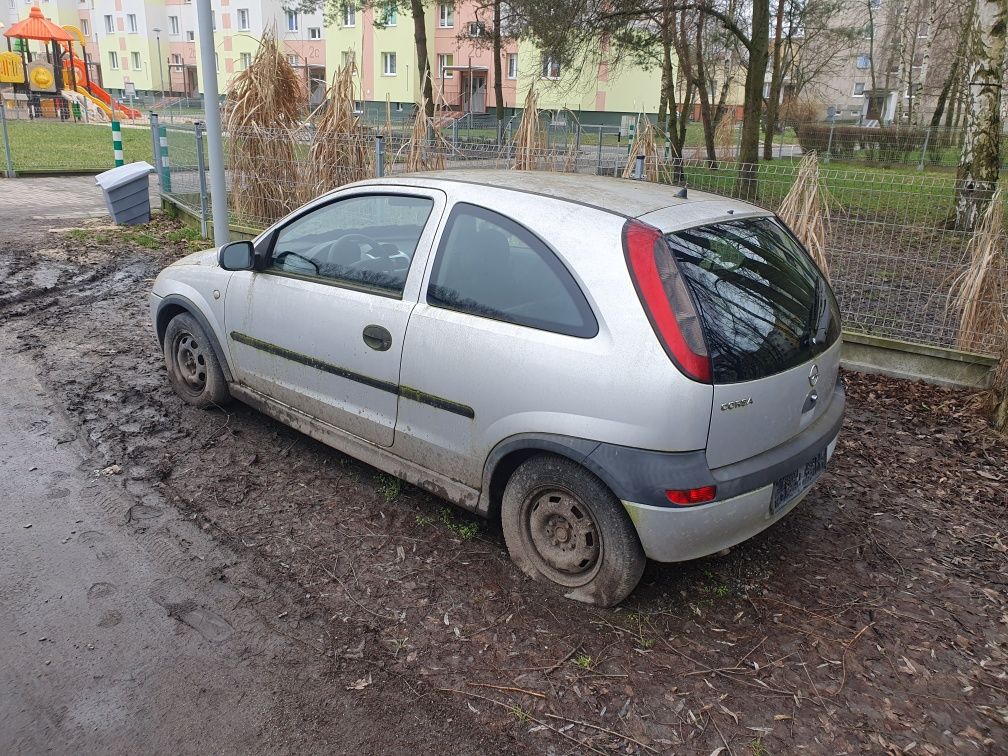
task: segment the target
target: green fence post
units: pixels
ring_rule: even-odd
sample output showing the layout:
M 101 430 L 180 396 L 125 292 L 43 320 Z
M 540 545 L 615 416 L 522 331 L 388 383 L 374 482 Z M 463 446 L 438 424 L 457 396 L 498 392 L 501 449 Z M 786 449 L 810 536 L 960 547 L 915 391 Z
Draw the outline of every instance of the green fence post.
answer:
M 114 154 L 114 162 L 116 168 L 124 165 L 124 158 L 122 142 L 121 126 L 119 121 L 114 120 L 111 122 Z
M 172 191 L 168 148 L 167 129 L 165 126 L 159 126 L 159 139 L 162 173 L 162 187 L 164 192 L 169 193 Z

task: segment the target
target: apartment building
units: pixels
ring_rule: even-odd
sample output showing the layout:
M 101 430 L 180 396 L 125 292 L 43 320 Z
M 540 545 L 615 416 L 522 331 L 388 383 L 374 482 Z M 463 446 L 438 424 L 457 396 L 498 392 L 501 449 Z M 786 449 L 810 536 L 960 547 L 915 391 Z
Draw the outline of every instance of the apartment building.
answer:
M 232 77 L 249 65 L 264 32 L 274 27 L 287 59 L 302 74 L 317 103 L 336 70 L 351 60 L 356 63 L 360 106 L 372 114 L 383 114 L 388 101 L 394 113 L 411 112 L 420 99 L 424 65 L 417 61 L 412 17 L 393 8 L 345 6 L 327 23 L 321 10 L 306 14 L 277 0 L 212 0 L 218 85 L 223 93 Z M 202 74 L 195 3 L 191 0 L 76 0 L 91 5 L 89 23 L 96 47 L 93 57 L 101 64 L 101 82 L 112 95 L 121 98 L 132 88 L 141 96 L 194 97 L 202 91 Z M 535 87 L 541 108 L 557 111 L 571 110 L 585 123 L 619 123 L 622 116 L 658 110 L 660 72 L 614 61 L 602 62 L 588 70 L 568 70 L 563 63 L 542 54 L 531 42 L 510 40 L 501 52 L 502 104 L 510 110 L 521 107 L 529 89 Z M 496 104 L 493 51 L 475 2 L 428 4 L 426 19 L 430 71 L 437 96 L 450 109 L 475 115 L 494 111 Z
M 562 62 L 549 57 L 529 42 L 508 40 L 501 51 L 501 75 L 502 105 L 510 111 L 522 107 L 529 89 L 536 89 L 540 108 L 556 111 L 570 110 L 585 123 L 619 123 L 621 116 L 643 112 L 654 113 L 658 110 L 660 71 L 605 61 L 587 70 L 568 70 Z M 353 59 L 358 67 L 361 107 L 370 112 L 383 113 L 388 102 L 395 113 L 410 109 L 420 100 L 423 65 L 417 62 L 412 17 L 402 18 L 393 10 L 367 8 L 360 10 L 349 4 L 326 32 L 327 61 L 333 69 Z M 475 2 L 444 3 L 429 4 L 425 18 L 430 70 L 435 97 L 449 109 L 479 115 L 496 109 L 495 74 L 492 46 Z

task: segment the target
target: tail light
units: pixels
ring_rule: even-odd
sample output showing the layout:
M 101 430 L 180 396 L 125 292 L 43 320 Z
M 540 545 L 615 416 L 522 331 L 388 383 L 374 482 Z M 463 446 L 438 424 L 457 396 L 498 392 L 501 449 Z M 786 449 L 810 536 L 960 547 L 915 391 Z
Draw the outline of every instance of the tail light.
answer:
M 666 498 L 672 503 L 678 506 L 691 506 L 712 501 L 716 496 L 716 486 L 709 485 L 701 487 L 688 489 L 666 490 Z
M 642 304 L 657 335 L 669 357 L 685 375 L 696 381 L 710 383 L 712 374 L 711 363 L 698 312 L 672 254 L 660 230 L 637 220 L 629 219 L 623 227 L 623 244 L 629 270 Z

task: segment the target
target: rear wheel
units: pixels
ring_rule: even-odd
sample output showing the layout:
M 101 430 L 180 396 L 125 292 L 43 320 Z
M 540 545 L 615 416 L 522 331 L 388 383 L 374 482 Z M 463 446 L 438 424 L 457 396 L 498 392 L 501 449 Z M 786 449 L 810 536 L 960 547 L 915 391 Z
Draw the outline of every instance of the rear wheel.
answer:
M 165 332 L 164 351 L 168 377 L 174 389 L 187 403 L 202 408 L 229 403 L 231 397 L 227 383 L 207 335 L 195 318 L 190 313 L 181 313 L 170 321 Z
M 601 606 L 612 606 L 624 599 L 639 582 L 646 560 L 638 536 L 619 499 L 594 475 L 568 459 L 553 455 L 541 455 L 526 461 L 515 471 L 505 488 L 501 511 L 502 527 L 510 555 L 520 569 L 534 579 L 552 584 L 561 589 L 568 598 Z

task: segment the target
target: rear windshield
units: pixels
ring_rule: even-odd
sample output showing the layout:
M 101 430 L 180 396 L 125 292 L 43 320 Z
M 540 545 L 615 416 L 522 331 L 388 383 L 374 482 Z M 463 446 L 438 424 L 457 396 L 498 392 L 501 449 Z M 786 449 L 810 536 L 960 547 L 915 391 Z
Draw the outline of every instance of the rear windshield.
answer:
M 839 335 L 839 314 L 832 291 L 803 247 L 773 218 L 753 218 L 692 228 L 665 236 L 694 297 L 702 319 L 715 383 L 729 383 L 757 379 L 787 370 L 810 359 L 834 343 Z

